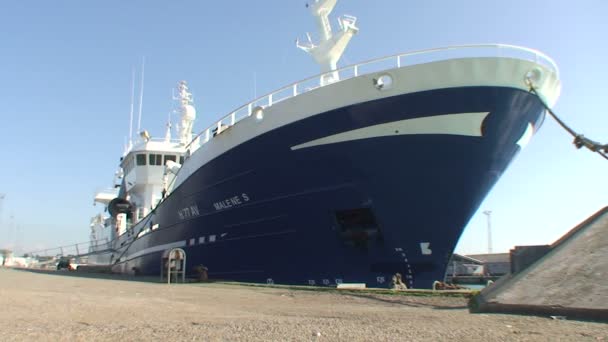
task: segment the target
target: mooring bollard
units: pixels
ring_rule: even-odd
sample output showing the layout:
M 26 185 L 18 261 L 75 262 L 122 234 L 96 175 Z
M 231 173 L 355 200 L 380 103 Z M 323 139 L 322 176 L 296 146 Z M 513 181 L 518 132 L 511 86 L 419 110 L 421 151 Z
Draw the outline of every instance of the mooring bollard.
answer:
M 195 267 L 195 272 L 198 274 L 199 278 L 198 277 L 199 282 L 204 282 L 208 281 L 208 268 L 201 264 Z

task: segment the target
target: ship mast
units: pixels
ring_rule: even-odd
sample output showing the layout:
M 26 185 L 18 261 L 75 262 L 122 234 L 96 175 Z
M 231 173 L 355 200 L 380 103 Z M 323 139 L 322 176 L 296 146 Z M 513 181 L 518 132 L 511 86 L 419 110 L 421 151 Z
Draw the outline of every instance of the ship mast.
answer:
M 193 101 L 192 94 L 188 90 L 187 86 L 186 81 L 180 81 L 177 88 L 178 94 L 176 99 L 179 103 L 179 109 L 177 110 L 181 115 L 181 121 L 179 127 L 179 132 L 180 142 L 182 145 L 186 145 L 191 142 L 192 136 L 193 124 L 196 118 L 196 111 L 193 105 Z
M 337 68 L 337 63 L 343 54 L 353 35 L 357 33 L 359 29 L 356 26 L 356 18 L 351 16 L 346 15 L 339 18 L 338 21 L 341 31 L 334 35 L 329 20 L 329 15 L 335 7 L 337 0 L 315 0 L 314 4 L 306 5 L 316 19 L 319 32 L 320 40 L 316 46 L 307 32 L 308 43 L 301 43 L 296 39 L 296 46 L 301 49 L 310 54 L 320 66 L 322 73 L 326 73 L 321 79 L 321 85 L 325 85 L 339 80 L 339 75 L 335 71 Z

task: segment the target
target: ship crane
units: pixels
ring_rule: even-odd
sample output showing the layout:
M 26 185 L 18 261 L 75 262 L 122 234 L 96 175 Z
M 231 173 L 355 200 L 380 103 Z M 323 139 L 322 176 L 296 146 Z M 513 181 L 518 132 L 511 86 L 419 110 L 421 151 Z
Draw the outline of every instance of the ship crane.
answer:
M 310 54 L 320 66 L 322 73 L 326 73 L 321 79 L 321 85 L 325 85 L 334 82 L 339 81 L 339 75 L 335 71 L 337 68 L 337 63 L 343 54 L 353 35 L 357 33 L 359 29 L 356 26 L 356 17 L 345 15 L 339 18 L 338 21 L 341 31 L 335 34 L 333 34 L 329 19 L 329 15 L 335 7 L 337 0 L 316 0 L 313 4 L 306 4 L 307 7 L 316 18 L 320 37 L 318 44 L 314 44 L 309 34 L 307 32 L 307 43 L 301 43 L 296 39 L 296 46 L 301 49 Z

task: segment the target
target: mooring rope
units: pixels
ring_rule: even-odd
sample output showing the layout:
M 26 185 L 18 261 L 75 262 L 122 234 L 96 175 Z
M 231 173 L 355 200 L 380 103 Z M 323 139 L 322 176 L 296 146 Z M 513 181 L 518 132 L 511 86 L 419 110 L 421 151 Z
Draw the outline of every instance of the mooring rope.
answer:
M 597 153 L 604 158 L 608 160 L 608 144 L 601 144 L 585 137 L 584 135 L 577 133 L 556 115 L 540 96 L 533 85 L 530 84 L 530 93 L 536 95 L 546 110 L 554 120 L 574 138 L 573 145 L 578 149 L 585 147 L 593 152 Z

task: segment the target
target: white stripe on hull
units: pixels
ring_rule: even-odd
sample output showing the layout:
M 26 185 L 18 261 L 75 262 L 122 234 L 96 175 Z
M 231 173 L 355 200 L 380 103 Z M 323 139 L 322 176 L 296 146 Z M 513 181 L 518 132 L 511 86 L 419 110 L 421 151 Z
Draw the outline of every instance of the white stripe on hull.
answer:
M 473 113 L 463 113 L 449 114 L 418 118 L 408 119 L 381 124 L 366 127 L 332 135 L 311 141 L 291 147 L 291 150 L 296 150 L 316 146 L 343 142 L 364 139 L 402 135 L 438 134 L 457 135 L 478 137 L 482 136 L 481 127 L 483 121 L 490 112 L 475 112 Z
M 161 245 L 159 245 L 141 250 L 132 254 L 128 255 L 127 260 L 130 260 L 146 254 L 148 254 L 156 252 L 163 251 L 174 248 L 178 248 L 186 246 L 186 240 L 181 240 L 183 241 L 178 241 Z

